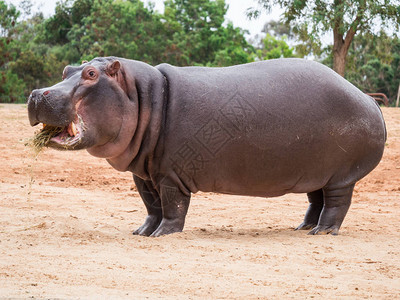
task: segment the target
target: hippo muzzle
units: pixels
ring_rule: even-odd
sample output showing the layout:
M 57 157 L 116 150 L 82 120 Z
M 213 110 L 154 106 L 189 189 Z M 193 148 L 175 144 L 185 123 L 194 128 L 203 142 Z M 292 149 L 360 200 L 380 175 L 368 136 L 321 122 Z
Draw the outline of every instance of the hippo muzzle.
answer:
M 68 125 L 75 120 L 76 114 L 72 106 L 72 102 L 69 98 L 69 95 L 64 92 L 60 89 L 51 88 L 39 89 L 33 90 L 28 99 L 28 108 L 29 120 L 32 127 L 40 123 L 63 127 Z
M 43 129 L 48 125 L 54 128 L 59 128 L 59 133 L 50 140 L 49 146 L 62 149 L 70 148 L 74 148 L 82 141 L 83 127 L 82 119 L 77 113 L 76 108 L 72 96 L 72 89 L 68 83 L 62 82 L 51 87 L 47 88 L 33 90 L 27 101 L 29 119 L 31 126 L 35 126 L 43 122 Z

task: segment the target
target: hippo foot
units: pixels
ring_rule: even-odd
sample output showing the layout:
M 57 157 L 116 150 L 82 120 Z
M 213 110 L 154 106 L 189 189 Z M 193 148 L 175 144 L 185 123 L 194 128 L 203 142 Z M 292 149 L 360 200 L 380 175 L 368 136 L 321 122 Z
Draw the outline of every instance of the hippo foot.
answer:
M 304 222 L 302 223 L 297 227 L 296 226 L 295 230 L 308 230 L 312 229 L 318 225 L 316 224 L 308 224 Z
M 178 220 L 173 220 L 163 219 L 160 224 L 158 228 L 149 236 L 154 237 L 158 237 L 164 235 L 170 234 L 178 232 L 182 232 L 183 228 L 184 227 L 182 222 Z
M 309 235 L 320 235 L 325 234 L 338 235 L 339 230 L 339 226 L 327 226 L 317 225 L 316 227 L 311 230 L 308 234 Z
M 150 236 L 159 226 L 161 222 L 161 218 L 157 216 L 153 215 L 148 215 L 143 225 L 138 228 L 137 230 L 133 232 L 133 235 Z

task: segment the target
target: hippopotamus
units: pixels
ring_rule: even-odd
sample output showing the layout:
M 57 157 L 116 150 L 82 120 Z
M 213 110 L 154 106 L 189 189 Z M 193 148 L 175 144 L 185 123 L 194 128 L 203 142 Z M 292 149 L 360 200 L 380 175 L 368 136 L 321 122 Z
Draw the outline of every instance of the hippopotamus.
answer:
M 93 156 L 105 158 L 115 170 L 132 172 L 135 184 L 147 210 L 145 221 L 133 234 L 154 237 L 183 231 L 191 195 L 199 191 L 259 197 L 275 197 L 290 193 L 307 193 L 309 204 L 303 222 L 295 229 L 310 230 L 309 234 L 337 234 L 349 208 L 355 183 L 365 176 L 378 165 L 383 154 L 386 137 L 385 123 L 379 107 L 374 100 L 329 68 L 317 62 L 301 59 L 280 59 L 256 62 L 228 67 L 178 67 L 167 64 L 152 66 L 143 62 L 115 57 L 104 57 L 85 62 L 78 66 L 66 66 L 63 72 L 62 81 L 52 86 L 32 91 L 28 101 L 29 120 L 32 127 L 40 123 L 60 127 L 62 132 L 50 140 L 48 147 L 66 150 L 86 149 Z

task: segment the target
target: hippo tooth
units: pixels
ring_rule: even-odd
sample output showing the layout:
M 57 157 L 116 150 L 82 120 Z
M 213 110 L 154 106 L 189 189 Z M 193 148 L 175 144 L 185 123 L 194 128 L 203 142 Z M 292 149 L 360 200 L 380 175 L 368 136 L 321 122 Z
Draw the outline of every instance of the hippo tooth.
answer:
M 73 136 L 76 136 L 78 132 L 77 128 L 74 122 L 71 122 L 72 132 L 73 132 Z
M 75 126 L 74 122 L 71 122 L 67 129 L 70 136 L 76 136 L 77 132 L 76 125 Z

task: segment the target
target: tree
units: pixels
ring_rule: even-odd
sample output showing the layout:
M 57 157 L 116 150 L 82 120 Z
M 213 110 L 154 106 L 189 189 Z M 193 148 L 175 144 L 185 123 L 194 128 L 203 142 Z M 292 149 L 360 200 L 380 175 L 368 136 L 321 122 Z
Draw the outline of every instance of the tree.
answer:
M 292 45 L 295 40 L 295 36 L 289 26 L 286 24 L 272 20 L 264 24 L 261 35 L 256 35 L 252 42 L 255 46 L 256 50 L 256 55 L 259 60 L 273 59 L 286 57 L 302 57 L 297 54 L 297 49 L 295 50 L 296 46 L 294 47 L 289 46 L 289 40 Z
M 13 30 L 17 22 L 17 18 L 19 17 L 19 13 L 14 5 L 8 6 L 4 1 L 0 0 L 0 17 L 1 15 L 0 22 L 0 68 L 4 68 L 6 64 L 11 58 L 11 54 L 10 50 L 14 42 L 13 35 Z
M 294 49 L 289 46 L 286 41 L 287 40 L 286 35 L 280 38 L 276 38 L 268 33 L 267 33 L 265 37 L 261 40 L 260 46 L 257 50 L 257 55 L 258 59 L 263 60 L 270 59 L 296 57 L 294 53 Z
M 303 41 L 308 41 L 316 45 L 320 44 L 321 37 L 327 32 L 333 33 L 333 46 L 331 50 L 333 59 L 333 69 L 341 75 L 344 76 L 345 71 L 346 59 L 350 46 L 356 34 L 368 32 L 372 32 L 377 24 L 388 28 L 391 24 L 398 32 L 400 23 L 400 1 L 396 0 L 356 0 L 352 1 L 338 0 L 275 0 L 271 1 L 265 0 L 256 0 L 261 6 L 269 12 L 274 5 L 278 5 L 284 10 L 282 21 L 290 25 L 295 33 L 298 34 Z M 249 16 L 256 17 L 259 15 L 260 9 L 248 9 Z
M 254 60 L 254 48 L 248 43 L 244 37 L 244 31 L 238 27 L 234 27 L 232 23 L 228 23 L 226 27 L 223 28 L 221 37 L 222 41 L 218 49 L 216 49 L 214 53 L 214 57 L 212 61 L 205 64 L 205 65 L 210 66 L 215 66 L 220 67 L 246 63 L 250 62 Z
M 43 26 L 45 19 L 41 13 L 37 13 L 18 22 L 13 30 L 15 37 L 15 43 L 13 46 L 13 51 L 14 55 L 13 60 L 8 63 L 9 70 L 23 80 L 26 87 L 24 93 L 25 101 L 31 90 L 45 86 L 53 85 L 60 79 L 60 75 L 63 69 L 68 62 L 60 57 L 56 57 L 54 53 L 55 47 L 46 43 L 42 40 L 43 32 Z
M 17 20 L 20 14 L 14 5 L 10 4 L 9 7 L 4 1 L 0 0 L 0 102 L 17 102 L 24 98 L 24 93 L 25 85 L 21 79 L 9 69 L 9 62 L 15 59 L 16 54 L 14 50 L 15 44 L 15 29 L 17 22 Z
M 22 14 L 12 5 L 6 5 L 4 0 L 0 0 L 0 102 L 24 102 L 32 89 L 50 86 L 59 81 L 63 68 L 68 64 L 78 64 L 83 60 L 90 60 L 97 56 L 119 56 L 144 61 L 153 65 L 166 62 L 178 65 L 193 65 L 224 66 L 252 61 L 255 56 L 253 47 L 244 38 L 245 31 L 231 23 L 225 24 L 226 6 L 224 0 L 167 0 L 164 14 L 157 13 L 152 4 L 146 5 L 140 0 L 60 0 L 57 4 L 55 14 L 46 19 L 41 13 L 32 15 L 31 0 L 22 0 Z
M 170 45 L 175 53 L 179 54 L 172 63 L 179 65 L 199 65 L 222 66 L 248 62 L 253 60 L 252 54 L 253 48 L 249 44 L 244 37 L 244 31 L 239 28 L 235 28 L 232 23 L 228 23 L 226 27 L 223 25 L 227 8 L 224 0 L 165 0 L 165 7 L 164 18 L 175 30 Z
M 43 32 L 44 34 L 44 41 L 49 44 L 53 45 L 58 44 L 65 44 L 69 42 L 67 35 L 71 29 L 74 24 L 82 25 L 84 18 L 88 16 L 94 3 L 94 0 L 62 0 L 57 3 L 55 10 L 55 14 L 45 20 L 43 24 L 44 28 Z
M 152 6 L 145 7 L 142 1 L 136 0 L 125 1 L 103 0 L 77 0 L 73 2 L 69 1 L 59 3 L 56 9 L 56 14 L 47 21 L 43 29 L 45 42 L 52 40 L 54 44 L 59 46 L 57 52 L 58 56 L 64 53 L 64 58 L 73 63 L 78 63 L 82 60 L 90 60 L 97 56 L 120 56 L 144 61 L 153 64 L 161 62 L 167 42 L 173 35 L 166 30 L 159 14 L 154 11 Z M 52 24 L 61 23 L 58 30 L 54 30 Z

